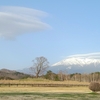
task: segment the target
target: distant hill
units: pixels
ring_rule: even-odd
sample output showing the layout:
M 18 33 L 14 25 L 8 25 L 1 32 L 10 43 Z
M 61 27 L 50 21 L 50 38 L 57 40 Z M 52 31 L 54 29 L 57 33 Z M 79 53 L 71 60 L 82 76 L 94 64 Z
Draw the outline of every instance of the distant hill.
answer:
M 34 74 L 32 70 L 29 69 L 31 68 L 25 68 L 23 69 L 17 70 L 17 71 L 25 74 L 32 75 Z
M 21 79 L 29 77 L 31 77 L 31 75 L 25 74 L 17 71 L 5 69 L 1 69 L 0 72 L 0 79 L 10 79 L 14 80 L 17 79 Z

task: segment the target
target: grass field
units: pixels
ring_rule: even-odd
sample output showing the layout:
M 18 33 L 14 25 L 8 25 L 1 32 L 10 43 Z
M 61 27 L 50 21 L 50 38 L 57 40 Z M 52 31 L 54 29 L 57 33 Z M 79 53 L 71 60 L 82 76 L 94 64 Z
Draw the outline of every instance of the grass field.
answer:
M 100 95 L 99 94 L 89 93 L 2 93 L 4 94 L 0 93 L 0 100 L 100 100 Z
M 98 95 L 90 94 L 88 94 L 92 92 L 87 88 L 89 87 L 0 87 L 0 100 L 99 100 L 100 96 Z
M 98 94 L 94 94 L 89 90 L 88 86 L 80 86 L 76 87 L 78 86 L 68 87 L 35 87 L 19 85 L 17 88 L 16 84 L 14 87 L 14 85 L 9 87 L 10 86 L 6 86 L 4 85 L 0 87 L 0 100 L 99 100 L 100 96 Z M 35 83 L 39 84 L 38 83 L 42 84 L 46 83 L 44 84 L 90 84 L 86 82 L 69 81 L 53 81 L 42 79 L 25 79 L 23 80 L 0 80 L 0 83 L 4 83 L 5 85 L 5 83 L 9 84 L 10 83 L 14 84 L 18 83 L 19 84 Z

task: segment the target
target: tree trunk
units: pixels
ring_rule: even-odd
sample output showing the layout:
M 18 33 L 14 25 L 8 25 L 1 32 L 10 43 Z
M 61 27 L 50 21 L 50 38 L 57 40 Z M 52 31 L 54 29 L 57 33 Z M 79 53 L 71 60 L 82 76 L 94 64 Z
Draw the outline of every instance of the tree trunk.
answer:
M 36 78 L 38 78 L 38 72 L 36 75 Z

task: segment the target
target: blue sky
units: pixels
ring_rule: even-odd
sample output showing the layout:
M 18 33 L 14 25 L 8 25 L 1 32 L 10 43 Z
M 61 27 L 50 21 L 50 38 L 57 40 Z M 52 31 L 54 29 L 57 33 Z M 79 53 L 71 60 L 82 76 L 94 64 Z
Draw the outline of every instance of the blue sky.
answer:
M 32 66 L 32 60 L 36 58 L 37 57 L 43 56 L 47 58 L 51 65 L 71 55 L 82 54 L 95 53 L 100 52 L 100 46 L 99 48 L 100 40 L 100 0 L 0 0 L 0 28 L 0 60 L 0 68 L 17 69 L 21 69 Z

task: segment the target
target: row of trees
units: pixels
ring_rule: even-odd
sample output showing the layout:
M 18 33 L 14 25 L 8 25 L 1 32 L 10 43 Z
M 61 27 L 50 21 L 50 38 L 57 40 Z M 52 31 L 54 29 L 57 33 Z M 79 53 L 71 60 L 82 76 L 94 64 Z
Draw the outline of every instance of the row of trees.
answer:
M 47 71 L 46 75 L 43 76 L 47 79 L 58 81 L 56 80 L 61 81 L 67 80 L 68 81 L 73 81 L 86 82 L 99 81 L 100 81 L 100 72 L 98 72 L 87 74 L 73 73 L 75 74 L 68 74 L 63 71 L 60 71 L 60 72 L 56 74 L 51 71 Z
M 68 80 L 76 81 L 85 82 L 100 81 L 100 72 L 97 72 L 88 74 L 84 73 L 84 74 L 79 73 L 69 74 L 64 71 L 59 71 L 57 74 L 52 72 L 52 71 L 49 70 L 48 72 L 47 69 L 49 67 L 49 63 L 47 59 L 44 57 L 38 57 L 34 60 L 33 61 L 33 66 L 30 68 L 33 72 L 36 77 L 37 78 L 41 76 L 47 79 L 54 80 L 58 81 L 57 80 L 61 81 Z M 43 74 L 47 71 L 47 72 L 44 76 Z

